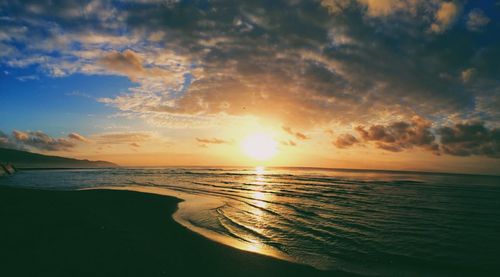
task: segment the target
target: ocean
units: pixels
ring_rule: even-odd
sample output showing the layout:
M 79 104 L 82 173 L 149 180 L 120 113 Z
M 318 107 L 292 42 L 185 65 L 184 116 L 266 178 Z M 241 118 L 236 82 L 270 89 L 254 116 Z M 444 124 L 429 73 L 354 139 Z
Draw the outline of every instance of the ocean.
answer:
M 242 249 L 261 253 L 326 270 L 335 270 L 366 276 L 500 276 L 500 177 L 406 172 L 320 169 L 306 168 L 172 168 L 136 168 L 57 170 L 27 170 L 0 180 L 1 184 L 9 186 L 67 190 L 97 188 L 131 189 L 171 195 L 184 199 L 174 217 L 181 224 L 211 239 Z

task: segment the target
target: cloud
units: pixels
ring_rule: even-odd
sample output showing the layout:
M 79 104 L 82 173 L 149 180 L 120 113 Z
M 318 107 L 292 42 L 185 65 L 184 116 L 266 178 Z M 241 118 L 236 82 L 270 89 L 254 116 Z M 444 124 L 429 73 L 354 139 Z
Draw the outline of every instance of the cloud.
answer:
M 461 72 L 461 78 L 464 83 L 466 83 L 470 81 L 473 76 L 475 72 L 475 69 L 473 68 L 469 68 L 464 70 Z
M 0 130 L 0 148 L 11 148 L 15 149 L 18 148 L 11 140 L 11 138 L 6 134 Z
M 439 150 L 439 146 L 435 141 L 435 137 L 431 131 L 431 123 L 428 121 L 420 117 L 413 117 L 410 122 L 400 121 L 391 123 L 387 125 L 372 125 L 368 128 L 364 126 L 358 126 L 354 129 L 360 134 L 362 140 L 366 142 L 373 142 L 377 148 L 394 152 L 398 152 L 415 147 L 419 147 L 437 152 Z
M 492 129 L 488 129 L 483 122 L 473 121 L 472 122 L 460 123 L 450 127 L 443 127 L 438 130 L 441 137 L 441 147 L 444 153 L 459 156 L 468 156 L 475 155 L 486 156 L 494 158 L 500 158 L 500 129 L 496 128 Z
M 285 146 L 294 146 L 298 145 L 292 140 L 285 141 L 287 140 L 283 140 L 279 142 L 281 143 L 281 144 Z
M 297 131 L 293 131 L 291 127 L 287 126 L 283 126 L 282 129 L 287 133 L 291 135 L 300 140 L 305 140 L 309 139 L 309 137 L 303 133 Z
M 302 133 L 298 132 L 296 132 L 295 135 L 296 138 L 299 139 L 304 140 L 309 139 L 309 137 Z
M 104 66 L 111 70 L 115 72 L 122 73 L 130 77 L 131 79 L 136 80 L 137 76 L 144 74 L 144 69 L 142 65 L 143 62 L 141 57 L 135 52 L 131 50 L 126 50 L 122 52 L 113 51 L 106 53 L 100 61 Z
M 140 144 L 134 142 L 129 144 L 131 147 L 138 148 L 140 147 Z
M 345 11 L 353 5 L 354 3 L 361 7 L 365 11 L 368 16 L 375 17 L 389 16 L 397 12 L 406 12 L 415 13 L 417 8 L 425 1 L 405 0 L 322 0 L 321 4 L 328 9 L 330 13 L 337 14 Z
M 326 8 L 329 12 L 335 15 L 340 13 L 346 10 L 350 5 L 352 1 L 350 0 L 321 0 L 321 5 Z
M 441 33 L 448 29 L 455 21 L 460 11 L 458 5 L 453 2 L 448 2 L 442 1 L 439 8 L 435 14 L 435 22 L 430 26 L 430 30 L 435 33 Z
M 331 137 L 336 133 L 331 129 L 326 129 L 325 128 L 324 133 Z
M 0 147 L 19 149 L 32 149 L 48 151 L 68 151 L 82 144 L 103 145 L 109 148 L 113 145 L 118 144 L 127 144 L 132 147 L 137 148 L 141 146 L 140 143 L 149 141 L 155 138 L 153 134 L 145 132 L 106 133 L 102 134 L 97 134 L 87 137 L 75 132 L 70 133 L 66 137 L 56 138 L 51 137 L 41 131 L 24 131 L 14 130 L 10 136 L 0 131 Z M 97 149 L 103 148 L 100 145 Z
M 68 134 L 68 138 L 79 141 L 84 142 L 88 142 L 88 139 L 81 135 L 75 132 Z
M 38 76 L 34 75 L 28 75 L 24 76 L 20 76 L 15 79 L 19 79 L 18 80 L 23 82 L 33 80 L 37 80 L 39 79 Z
M 98 134 L 91 137 L 92 141 L 98 144 L 112 145 L 115 144 L 131 144 L 143 142 L 151 140 L 154 136 L 152 134 L 144 132 L 126 132 L 122 133 L 110 133 Z
M 356 0 L 282 1 L 273 4 L 268 1 L 212 1 L 203 4 L 198 1 L 181 2 L 130 1 L 123 5 L 116 1 L 93 1 L 86 3 L 70 0 L 55 6 L 51 1 L 31 1 L 0 3 L 0 48 L 0 64 L 18 68 L 32 67 L 42 74 L 53 76 L 65 76 L 76 73 L 126 76 L 137 83 L 126 92 L 116 91 L 115 95 L 97 100 L 116 109 L 121 114 L 142 119 L 155 126 L 192 127 L 219 120 L 249 116 L 275 121 L 294 129 L 328 128 L 333 125 L 375 125 L 379 122 L 390 122 L 395 118 L 407 120 L 415 115 L 425 116 L 443 124 L 451 114 L 463 119 L 476 116 L 485 121 L 495 119 L 495 104 L 500 96 L 498 89 L 499 70 L 496 62 L 499 52 L 498 28 L 492 25 L 481 32 L 461 32 L 464 26 L 453 23 L 460 19 L 463 1 L 410 0 Z M 476 8 L 476 3 L 468 2 L 466 7 Z M 466 71 L 473 68 L 475 74 Z
M 491 20 L 484 13 L 481 9 L 476 8 L 472 10 L 468 13 L 466 25 L 467 27 L 470 31 L 480 31 L 482 27 L 486 26 Z
M 30 131 L 26 132 L 15 130 L 12 133 L 13 142 L 21 147 L 30 147 L 38 150 L 51 151 L 68 151 L 75 147 L 77 144 L 73 141 L 74 139 L 71 134 L 65 138 L 54 138 L 40 131 Z
M 69 134 L 65 137 L 58 138 L 54 138 L 41 131 L 25 131 L 14 130 L 10 136 L 0 131 L 0 147 L 24 150 L 60 151 L 69 151 L 83 143 L 90 144 L 107 145 L 108 147 L 114 144 L 128 144 L 135 148 L 141 147 L 139 143 L 151 140 L 154 137 L 148 133 L 135 132 L 129 133 L 107 133 L 94 135 L 88 138 L 81 135 L 81 134 L 74 132 Z
M 338 148 L 348 148 L 360 143 L 373 143 L 377 148 L 393 152 L 398 152 L 418 147 L 422 149 L 438 155 L 442 153 L 455 156 L 484 156 L 492 158 L 500 158 L 500 128 L 489 128 L 485 126 L 484 122 L 478 121 L 471 121 L 463 123 L 457 123 L 450 126 L 446 126 L 433 129 L 429 121 L 419 117 L 414 117 L 410 122 L 398 121 L 384 125 L 358 126 L 354 129 L 359 133 L 359 139 L 350 134 L 343 134 L 338 136 L 336 141 L 331 142 Z
M 94 99 L 96 98 L 91 95 L 87 93 L 78 91 L 73 91 L 69 93 L 64 94 L 67 96 L 73 96 L 85 98 L 90 99 Z
M 228 144 L 231 142 L 222 139 L 214 138 L 209 139 L 207 138 L 201 138 L 195 137 L 196 141 L 203 144 Z
M 366 17 L 371 18 L 376 18 L 380 19 L 389 18 L 392 20 L 398 19 L 403 22 L 410 19 L 420 24 L 429 25 L 429 31 L 436 33 L 441 33 L 445 31 L 454 23 L 460 12 L 459 1 L 414 0 L 321 0 L 321 5 L 327 9 L 332 14 L 337 16 L 342 13 L 352 11 L 354 7 L 359 7 Z
M 341 134 L 343 135 L 339 135 L 336 140 L 332 142 L 337 148 L 347 148 L 359 143 L 359 141 L 357 138 L 350 134 Z
M 13 134 L 14 138 L 19 141 L 25 141 L 29 139 L 29 134 L 27 133 L 15 130 L 14 129 Z
M 358 2 L 366 7 L 369 15 L 372 16 L 387 16 L 394 13 L 398 11 L 406 11 L 410 12 L 416 9 L 419 1 L 407 0 L 358 0 Z

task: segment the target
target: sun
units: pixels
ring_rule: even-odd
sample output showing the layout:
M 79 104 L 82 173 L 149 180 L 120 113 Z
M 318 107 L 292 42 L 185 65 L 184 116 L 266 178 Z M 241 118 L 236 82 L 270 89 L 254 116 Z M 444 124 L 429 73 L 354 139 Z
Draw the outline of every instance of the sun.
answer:
M 277 154 L 278 150 L 277 147 L 277 143 L 270 135 L 263 133 L 256 133 L 251 135 L 250 135 L 243 140 L 241 145 L 243 150 L 246 155 L 256 160 L 263 161 L 268 160 Z

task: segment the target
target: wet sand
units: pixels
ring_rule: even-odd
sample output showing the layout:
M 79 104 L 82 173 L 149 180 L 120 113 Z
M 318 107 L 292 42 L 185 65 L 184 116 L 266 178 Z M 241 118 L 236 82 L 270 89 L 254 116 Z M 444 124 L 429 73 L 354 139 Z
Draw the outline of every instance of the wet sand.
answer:
M 0 187 L 0 276 L 198 276 L 346 276 L 335 272 L 317 270 L 311 267 L 292 263 L 261 255 L 235 249 L 209 240 L 191 231 L 174 221 L 172 217 L 180 200 L 175 198 L 139 192 L 106 190 L 68 191 L 49 191 Z

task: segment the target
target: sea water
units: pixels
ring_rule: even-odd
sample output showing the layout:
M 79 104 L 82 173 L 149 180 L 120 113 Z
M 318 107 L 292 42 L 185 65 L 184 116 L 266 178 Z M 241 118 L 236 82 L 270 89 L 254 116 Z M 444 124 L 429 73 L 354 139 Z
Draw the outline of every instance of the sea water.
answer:
M 0 179 L 1 185 L 57 189 L 81 189 L 107 187 L 155 192 L 176 196 L 185 199 L 174 218 L 184 225 L 208 237 L 238 248 L 270 255 L 313 266 L 323 270 L 336 270 L 367 276 L 415 276 L 500 275 L 500 177 L 404 172 L 318 169 L 302 168 L 137 168 L 21 171 L 16 175 Z

